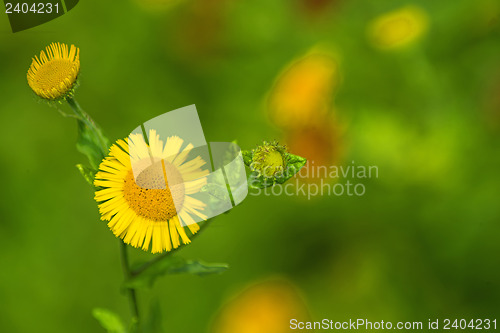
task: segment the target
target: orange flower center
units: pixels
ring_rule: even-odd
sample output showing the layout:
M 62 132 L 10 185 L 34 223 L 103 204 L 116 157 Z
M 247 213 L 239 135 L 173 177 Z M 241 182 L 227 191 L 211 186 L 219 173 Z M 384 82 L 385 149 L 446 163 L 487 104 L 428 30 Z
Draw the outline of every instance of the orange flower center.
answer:
M 154 163 L 146 168 L 134 179 L 134 171 L 130 170 L 125 179 L 123 190 L 125 200 L 129 203 L 130 207 L 140 216 L 155 221 L 165 221 L 170 219 L 177 215 L 184 203 L 185 189 L 182 176 L 178 169 L 173 165 L 162 160 Z

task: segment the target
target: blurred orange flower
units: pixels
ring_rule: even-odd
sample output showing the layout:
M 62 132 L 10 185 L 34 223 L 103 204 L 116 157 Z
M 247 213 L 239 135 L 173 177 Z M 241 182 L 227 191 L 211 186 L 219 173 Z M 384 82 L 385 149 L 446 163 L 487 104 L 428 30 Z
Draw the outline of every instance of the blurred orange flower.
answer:
M 333 96 L 334 90 L 340 80 L 337 63 L 332 55 L 327 52 L 315 50 L 301 58 L 292 62 L 278 77 L 269 95 L 267 108 L 271 119 L 275 125 L 285 129 L 292 129 L 316 122 L 327 114 L 329 110 Z
M 237 296 L 223 307 L 220 313 L 215 320 L 212 332 L 217 333 L 279 333 L 292 332 L 289 324 L 291 319 L 296 319 L 300 321 L 305 321 L 309 317 L 307 309 L 296 288 L 289 282 L 285 280 L 279 279 L 259 283 L 250 287 Z
M 317 182 L 327 177 L 328 173 L 323 172 L 325 168 L 340 162 L 341 156 L 341 144 L 340 146 L 341 135 L 339 126 L 329 117 L 325 117 L 323 122 L 308 126 L 305 126 L 296 130 L 287 132 L 287 137 L 285 141 L 289 150 L 298 155 L 306 158 L 308 162 L 298 175 L 299 179 L 308 182 Z

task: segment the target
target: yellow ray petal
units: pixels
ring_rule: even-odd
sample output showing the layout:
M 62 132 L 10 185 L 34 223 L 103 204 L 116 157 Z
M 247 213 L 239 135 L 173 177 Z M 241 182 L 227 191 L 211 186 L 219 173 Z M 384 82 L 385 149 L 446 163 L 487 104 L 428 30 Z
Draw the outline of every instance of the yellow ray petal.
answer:
M 176 227 L 172 220 L 171 219 L 168 223 L 170 232 L 170 236 L 172 243 L 173 248 L 177 248 L 180 244 L 179 236 L 176 230 Z
M 162 157 L 168 162 L 171 163 L 172 161 L 179 152 L 184 140 L 183 140 L 177 136 L 170 136 L 172 137 L 168 137 L 164 148 Z
M 184 229 L 180 224 L 180 222 L 177 215 L 172 218 L 173 223 L 174 223 L 179 234 L 182 240 L 183 244 L 188 244 L 191 242 L 186 233 Z
M 177 166 L 178 166 L 185 162 L 186 159 L 188 155 L 193 148 L 194 147 L 190 142 L 183 150 L 183 151 L 176 156 L 172 163 Z

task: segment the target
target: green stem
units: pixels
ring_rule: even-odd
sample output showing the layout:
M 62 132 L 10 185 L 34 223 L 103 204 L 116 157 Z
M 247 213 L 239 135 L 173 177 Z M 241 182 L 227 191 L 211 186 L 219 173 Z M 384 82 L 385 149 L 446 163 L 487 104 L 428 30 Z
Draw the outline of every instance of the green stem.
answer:
M 100 128 L 93 120 L 80 106 L 73 98 L 69 97 L 66 100 L 74 112 L 77 119 L 90 129 L 98 143 L 99 149 L 102 157 L 106 156 L 110 144 L 108 140 L 103 134 Z M 139 322 L 139 310 L 136 292 L 136 290 L 132 288 L 128 288 L 127 290 L 131 311 L 133 318 L 132 322 L 136 327 Z M 130 266 L 127 249 L 127 245 L 120 239 L 119 241 L 121 245 L 121 259 L 125 280 L 127 280 L 132 276 L 132 272 Z
M 99 147 L 103 156 L 106 156 L 109 148 L 110 144 L 107 138 L 103 134 L 101 130 L 97 124 L 93 120 L 80 106 L 76 100 L 71 97 L 67 97 L 66 100 L 74 112 L 78 119 L 84 123 L 92 132 L 96 137 L 99 144 Z
M 136 323 L 139 323 L 139 311 L 136 292 L 134 288 L 128 288 L 127 291 L 132 314 L 134 318 L 133 318 Z M 121 256 L 123 269 L 126 281 L 133 275 L 131 271 L 128 257 L 127 246 L 124 242 L 120 240 L 121 246 Z

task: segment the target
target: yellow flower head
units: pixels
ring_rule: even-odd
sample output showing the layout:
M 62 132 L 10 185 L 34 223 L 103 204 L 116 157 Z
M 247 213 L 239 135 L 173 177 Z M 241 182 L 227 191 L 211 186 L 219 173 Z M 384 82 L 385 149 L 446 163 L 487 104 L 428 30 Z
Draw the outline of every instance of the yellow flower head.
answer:
M 428 19 L 426 13 L 420 8 L 413 6 L 408 6 L 398 10 L 385 14 L 375 19 L 370 25 L 368 31 L 369 36 L 372 42 L 377 48 L 384 49 L 396 49 L 408 45 L 417 40 L 427 31 L 428 25 Z
M 215 320 L 212 332 L 217 333 L 284 333 L 293 332 L 288 324 L 292 318 L 298 321 L 306 321 L 310 318 L 306 305 L 295 286 L 285 280 L 277 279 L 267 281 L 261 282 L 248 288 L 225 305 Z
M 54 100 L 63 99 L 73 94 L 72 93 L 80 70 L 79 49 L 73 45 L 69 46 L 62 43 L 53 43 L 46 47 L 45 51 L 41 50 L 39 59 L 36 55 L 28 71 L 27 76 L 28 83 L 31 88 L 39 97 L 49 100 Z
M 253 171 L 257 171 L 265 177 L 273 177 L 283 173 L 286 163 L 285 155 L 287 151 L 286 147 L 279 145 L 276 141 L 270 143 L 266 142 L 253 151 L 253 155 L 252 162 L 250 166 Z
M 306 55 L 293 62 L 279 75 L 269 96 L 267 105 L 271 120 L 278 126 L 287 129 L 297 128 L 320 119 L 328 112 L 330 106 L 333 93 L 340 80 L 338 65 L 335 59 L 328 51 L 318 50 L 315 49 Z
M 95 193 L 95 199 L 99 204 L 101 219 L 108 222 L 108 226 L 116 236 L 122 238 L 124 242 L 147 251 L 151 244 L 151 252 L 158 253 L 179 247 L 181 242 L 187 245 L 190 241 L 184 226 L 194 235 L 200 228 L 194 218 L 199 221 L 208 219 L 202 212 L 207 204 L 191 196 L 197 194 L 206 183 L 209 171 L 200 168 L 207 163 L 199 156 L 188 161 L 188 155 L 193 148 L 193 144 L 189 144 L 181 151 L 184 141 L 176 136 L 167 137 L 165 144 L 154 130 L 150 130 L 148 144 L 141 134 L 133 134 L 125 140 L 118 140 L 110 149 L 109 156 L 103 160 L 95 177 L 94 185 L 101 188 Z

